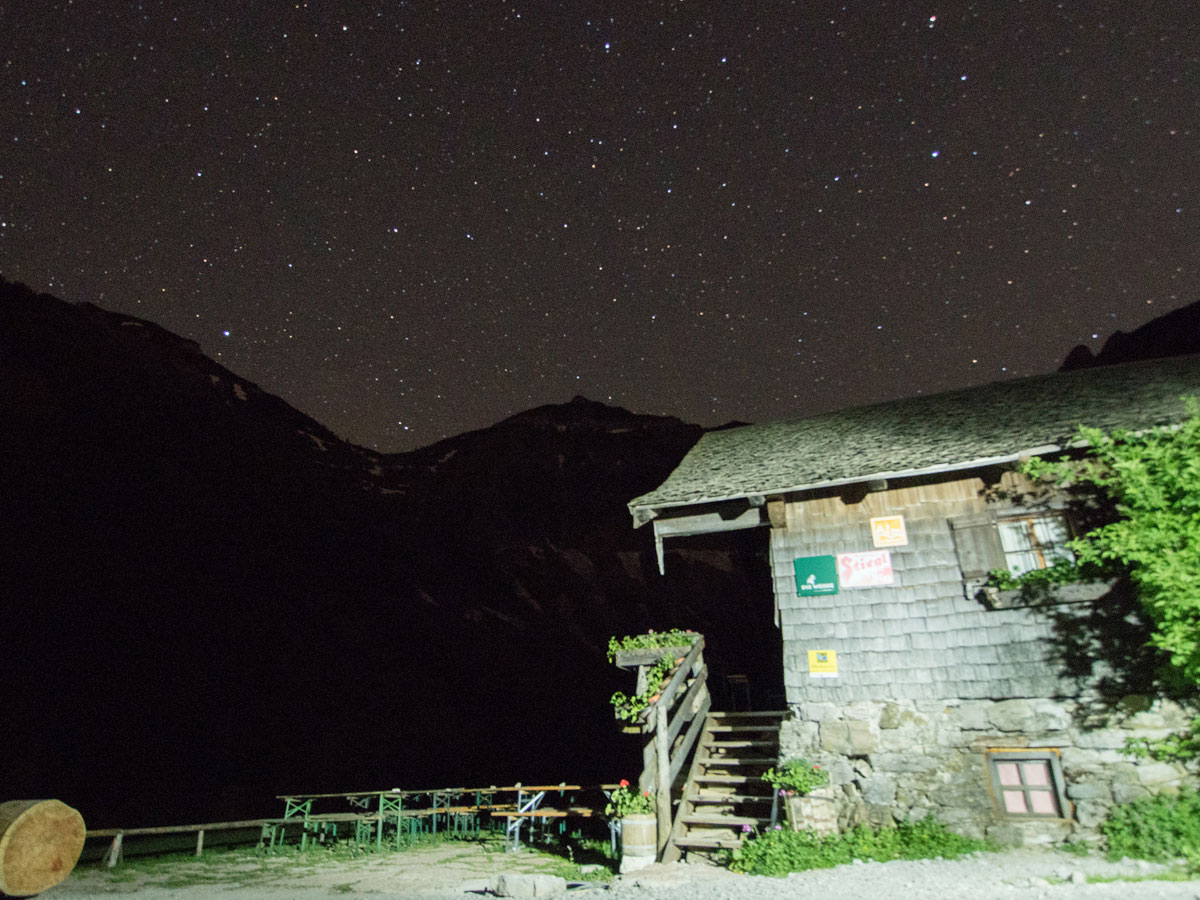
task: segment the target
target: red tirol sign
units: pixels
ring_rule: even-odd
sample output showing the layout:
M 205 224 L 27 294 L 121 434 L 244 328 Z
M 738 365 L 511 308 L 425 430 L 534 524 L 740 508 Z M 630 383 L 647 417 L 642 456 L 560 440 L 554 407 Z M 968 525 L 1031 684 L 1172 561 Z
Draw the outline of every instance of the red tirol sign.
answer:
M 837 554 L 837 566 L 839 583 L 842 588 L 850 588 L 889 585 L 895 583 L 890 551 L 885 550 L 867 552 Z

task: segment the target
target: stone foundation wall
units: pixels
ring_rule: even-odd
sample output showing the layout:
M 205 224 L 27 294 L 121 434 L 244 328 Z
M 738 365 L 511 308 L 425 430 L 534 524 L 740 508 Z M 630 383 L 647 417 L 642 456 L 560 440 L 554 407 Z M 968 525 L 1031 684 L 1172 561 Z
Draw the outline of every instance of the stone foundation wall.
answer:
M 858 824 L 886 825 L 933 816 L 957 832 L 1009 844 L 1055 843 L 1067 840 L 1099 841 L 1098 827 L 1114 804 L 1196 783 L 1195 774 L 1178 765 L 1133 758 L 1121 752 L 1128 737 L 1159 738 L 1188 724 L 1193 714 L 1173 702 L 1128 696 L 1101 717 L 1074 700 L 1039 699 L 916 701 L 794 704 L 781 732 L 781 760 L 799 756 L 828 768 L 836 794 L 838 821 L 842 829 Z M 1055 748 L 1060 752 L 1065 791 L 1072 807 L 1062 819 L 1033 819 L 1008 816 L 999 810 L 991 792 L 985 750 Z

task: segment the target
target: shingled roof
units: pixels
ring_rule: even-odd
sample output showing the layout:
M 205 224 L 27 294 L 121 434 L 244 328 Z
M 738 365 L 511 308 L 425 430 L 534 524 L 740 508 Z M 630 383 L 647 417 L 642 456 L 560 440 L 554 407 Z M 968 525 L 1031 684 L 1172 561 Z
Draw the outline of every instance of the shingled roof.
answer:
M 1016 379 L 965 389 L 848 409 L 791 422 L 748 426 L 706 433 L 660 487 L 628 503 L 637 523 L 646 521 L 660 509 L 990 465 L 1063 448 L 1072 441 L 1080 424 L 1107 429 L 1137 430 L 1181 421 L 1188 415 L 1183 396 L 1200 396 L 1200 354 Z

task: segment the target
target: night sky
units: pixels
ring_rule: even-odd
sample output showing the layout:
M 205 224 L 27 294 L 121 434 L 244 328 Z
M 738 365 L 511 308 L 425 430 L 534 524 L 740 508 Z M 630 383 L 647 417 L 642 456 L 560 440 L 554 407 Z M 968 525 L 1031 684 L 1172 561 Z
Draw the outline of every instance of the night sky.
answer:
M 200 343 L 205 353 L 354 441 L 382 450 L 407 450 L 573 394 L 694 422 L 765 421 L 1052 370 L 1078 342 L 1097 349 L 1106 337 L 1194 301 L 1200 253 L 1200 34 L 1192 3 L 1011 2 L 892 4 L 654 2 L 30 3 L 0 4 L 0 274 L 38 290 L 152 320 Z

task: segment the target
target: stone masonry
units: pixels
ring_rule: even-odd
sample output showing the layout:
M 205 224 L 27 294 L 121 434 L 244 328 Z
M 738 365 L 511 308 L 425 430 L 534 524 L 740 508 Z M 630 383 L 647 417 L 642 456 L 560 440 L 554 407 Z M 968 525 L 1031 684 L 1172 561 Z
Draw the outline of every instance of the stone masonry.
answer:
M 1098 827 L 1113 805 L 1158 792 L 1175 792 L 1194 781 L 1182 766 L 1138 759 L 1121 752 L 1128 737 L 1160 737 L 1187 724 L 1191 714 L 1173 702 L 1133 695 L 1123 699 L 1104 721 L 1093 721 L 1077 701 L 1044 699 L 909 701 L 793 704 L 781 736 L 781 759 L 800 757 L 828 768 L 834 786 L 841 829 L 862 823 L 880 826 L 932 816 L 958 832 L 1007 844 L 1032 844 L 1099 840 Z M 1058 749 L 1067 797 L 1073 809 L 1062 819 L 1030 819 L 1005 816 L 992 795 L 984 753 L 989 749 Z

